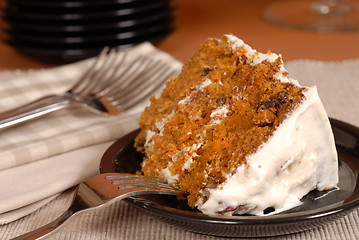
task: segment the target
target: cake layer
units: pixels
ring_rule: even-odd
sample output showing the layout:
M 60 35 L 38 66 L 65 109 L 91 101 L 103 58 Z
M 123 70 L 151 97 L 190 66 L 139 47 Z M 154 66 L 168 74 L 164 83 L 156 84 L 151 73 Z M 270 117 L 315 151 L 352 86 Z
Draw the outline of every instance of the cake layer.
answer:
M 269 52 L 265 54 L 259 53 L 233 35 L 226 35 L 221 39 L 208 39 L 184 66 L 180 75 L 176 78 L 169 81 L 158 99 L 152 98 L 151 106 L 143 112 L 140 122 L 141 131 L 135 142 L 137 149 L 145 154 L 142 169 L 144 175 L 164 180 L 188 192 L 188 202 L 190 206 L 197 207 L 207 214 L 232 214 L 248 212 L 259 215 L 268 207 L 274 207 L 277 212 L 297 205 L 301 197 L 314 188 L 322 189 L 335 186 L 337 179 L 337 162 L 334 142 L 327 116 L 318 96 L 316 89 L 303 87 L 295 80 L 288 78 L 280 55 Z M 279 192 L 283 198 L 275 200 Z

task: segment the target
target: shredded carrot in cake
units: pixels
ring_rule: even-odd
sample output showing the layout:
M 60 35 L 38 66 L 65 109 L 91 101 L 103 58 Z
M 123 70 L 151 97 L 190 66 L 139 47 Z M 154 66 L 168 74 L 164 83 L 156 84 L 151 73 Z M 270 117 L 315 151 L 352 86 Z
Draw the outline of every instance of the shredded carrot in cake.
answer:
M 246 157 L 256 151 L 271 135 L 276 128 L 286 117 L 304 98 L 302 88 L 288 82 L 283 82 L 273 77 L 281 70 L 282 61 L 280 57 L 273 62 L 265 60 L 257 64 L 253 64 L 257 59 L 249 59 L 243 47 L 232 48 L 225 36 L 221 39 L 208 39 L 184 66 L 179 76 L 167 82 L 166 87 L 158 99 L 151 98 L 151 104 L 142 114 L 140 122 L 141 131 L 135 141 L 136 148 L 145 154 L 141 173 L 147 176 L 164 180 L 176 186 L 189 193 L 188 202 L 190 206 L 195 207 L 199 201 L 205 202 L 210 189 L 215 188 L 226 180 L 228 176 L 232 174 L 239 165 L 246 164 Z

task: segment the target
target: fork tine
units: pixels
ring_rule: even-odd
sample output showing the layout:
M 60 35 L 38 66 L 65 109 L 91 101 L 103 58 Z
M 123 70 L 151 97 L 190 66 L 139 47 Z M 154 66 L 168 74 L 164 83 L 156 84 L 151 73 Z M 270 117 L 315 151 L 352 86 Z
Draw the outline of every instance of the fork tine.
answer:
M 117 54 L 117 50 L 115 49 L 110 49 L 108 53 L 101 59 L 99 59 L 103 61 L 99 61 L 99 66 L 95 69 L 93 74 L 87 80 L 86 84 L 83 84 L 83 88 L 79 91 L 77 93 L 85 96 L 89 96 L 93 95 L 96 91 L 96 88 L 102 83 L 102 79 L 107 75 L 109 74 L 109 71 L 116 62 L 117 58 L 122 55 L 121 54 Z
M 92 76 L 88 76 L 88 79 L 92 79 L 85 87 L 78 92 L 78 95 L 84 95 L 84 93 L 89 97 L 93 97 L 96 102 L 103 104 L 98 108 L 106 110 L 107 113 L 118 114 L 130 108 L 139 102 L 152 94 L 155 89 L 156 89 L 176 71 L 171 71 L 171 67 L 166 63 L 162 61 L 153 59 L 146 56 L 140 55 L 131 60 L 128 60 L 127 55 L 122 52 L 118 52 L 112 49 L 109 53 L 101 54 L 106 56 L 102 62 L 103 63 L 97 72 L 92 70 Z M 119 61 L 116 55 L 121 55 L 122 57 Z M 120 67 L 125 62 L 127 67 Z
M 158 74 L 154 75 L 149 79 L 146 78 L 146 81 L 141 85 L 134 89 L 127 89 L 120 92 L 108 100 L 112 101 L 113 105 L 119 105 L 132 102 L 133 101 L 137 101 L 138 98 L 142 98 L 153 92 L 152 91 L 153 89 L 157 89 L 164 81 L 168 80 L 172 73 L 173 72 L 169 72 L 168 71 L 166 75 L 163 69 Z
M 134 181 L 139 180 L 151 182 L 157 183 L 168 184 L 167 182 L 156 179 L 150 178 L 144 177 L 146 176 L 138 175 L 123 173 L 118 173 L 115 175 L 106 176 L 105 178 L 109 180 L 117 180 L 119 179 L 123 181 L 128 180 L 132 180 Z
M 124 190 L 139 191 L 143 191 L 143 193 L 149 193 L 152 191 L 162 191 L 162 193 L 166 193 L 167 194 L 171 193 L 175 195 L 179 194 L 178 190 L 169 187 L 165 187 L 157 185 L 146 185 L 136 184 L 128 185 L 130 184 L 125 184 L 123 185 L 118 187 L 119 190 Z M 161 194 L 161 192 L 156 192 L 159 194 Z
M 155 63 L 156 66 L 152 68 L 148 71 L 144 73 L 134 80 L 131 85 L 127 88 L 115 91 L 115 89 L 109 92 L 110 98 L 109 96 L 108 101 L 115 101 L 126 96 L 129 92 L 133 93 L 134 90 L 137 93 L 148 87 L 153 88 L 152 83 L 159 80 L 162 84 L 162 80 L 160 80 L 159 76 L 161 76 L 166 69 L 165 67 L 164 69 L 165 64 L 164 63 L 161 65 L 156 62 Z M 132 94 L 136 96 L 138 94 Z
M 90 188 L 95 190 L 97 194 L 99 194 L 104 199 L 110 200 L 117 196 L 122 196 L 126 195 L 126 197 L 135 195 L 140 194 L 144 194 L 155 193 L 162 194 L 181 195 L 185 194 L 184 192 L 162 181 L 154 180 L 145 178 L 138 175 L 131 174 L 117 173 L 108 173 L 104 174 L 97 175 L 85 180 L 84 184 Z
M 117 93 L 113 97 L 114 100 L 119 99 L 125 98 L 126 95 L 131 92 L 139 93 L 143 91 L 142 90 L 146 89 L 150 89 L 156 87 L 155 85 L 157 81 L 158 82 L 162 83 L 164 81 L 161 79 L 167 80 L 169 76 L 165 75 L 164 74 L 171 68 L 167 67 L 165 68 L 161 66 L 158 66 L 160 67 L 154 71 L 157 71 L 153 74 L 148 74 L 138 79 L 138 81 L 134 83 L 131 87 L 127 89 Z
M 102 208 L 127 197 L 144 194 L 155 194 L 178 195 L 185 195 L 184 192 L 169 186 L 168 184 L 161 183 L 157 183 L 157 180 L 152 180 L 137 176 L 128 174 L 110 173 L 101 174 L 93 176 L 80 183 L 77 189 L 76 194 L 70 207 L 61 215 L 56 219 L 44 226 L 13 239 L 21 240 L 28 239 L 43 239 L 43 237 L 48 237 L 64 226 L 69 223 L 68 219 L 77 214 L 83 213 L 93 209 Z M 114 184 L 113 180 L 121 182 L 120 184 Z M 134 181 L 136 183 L 124 183 L 130 180 Z M 148 181 L 152 184 L 144 183 L 140 183 L 144 181 Z
M 151 179 L 144 177 L 131 175 L 127 176 L 127 175 L 125 176 L 117 176 L 113 178 L 107 178 L 105 179 L 114 180 L 112 183 L 113 184 L 117 184 L 121 185 L 122 184 L 126 184 L 130 183 L 134 185 L 147 184 L 152 186 L 154 185 L 166 187 L 170 187 L 171 188 L 168 183 L 160 180 L 155 179 Z
M 145 178 L 147 177 L 137 175 L 129 174 L 118 174 L 120 175 L 112 176 L 107 176 L 106 179 L 110 180 L 114 180 L 110 182 L 117 186 L 120 190 L 125 189 L 141 189 L 145 190 L 145 189 L 149 190 L 153 188 L 157 190 L 163 190 L 167 192 L 169 191 L 173 191 L 174 193 L 178 194 L 179 189 L 171 186 L 167 183 L 163 181 L 155 179 Z
M 103 84 L 101 90 L 100 89 L 96 95 L 97 99 L 107 94 L 112 90 L 110 89 L 115 89 L 119 90 L 120 89 L 125 88 L 131 83 L 132 83 L 133 78 L 136 78 L 139 73 L 140 75 L 141 71 L 140 70 L 146 69 L 146 68 L 150 62 L 150 60 L 142 56 L 140 56 L 131 61 L 130 66 L 130 68 L 126 69 L 125 67 L 118 75 L 114 75 L 106 80 L 106 84 Z M 120 69 L 119 66 L 118 69 Z
M 162 81 L 158 81 L 158 83 L 157 84 L 147 88 L 143 90 L 141 96 L 139 93 L 137 96 L 131 97 L 128 94 L 127 98 L 121 99 L 121 101 L 117 101 L 112 104 L 115 106 L 117 106 L 117 110 L 120 111 L 124 111 L 130 108 L 146 98 L 148 98 L 152 93 L 153 95 L 153 90 L 159 88 L 165 80 L 167 80 L 172 74 L 173 76 L 173 72 L 172 72 L 167 75 L 165 75 L 162 79 Z
M 118 100 L 112 102 L 112 105 L 117 108 L 117 111 L 124 111 L 130 108 L 139 102 L 143 100 L 148 97 L 152 94 L 154 89 L 158 89 L 163 83 L 164 82 L 169 79 L 169 77 L 174 75 L 176 71 L 171 70 L 173 71 L 169 71 L 165 74 L 162 74 L 162 77 L 160 77 L 156 78 L 156 76 L 152 77 L 157 81 L 153 82 L 150 86 L 146 85 L 139 87 L 136 92 L 140 92 L 142 94 L 138 94 L 136 95 L 131 93 L 131 94 L 124 92 L 124 97 L 118 96 Z
M 85 93 L 87 95 L 93 95 L 102 89 L 102 86 L 107 83 L 107 79 L 112 79 L 117 73 L 124 61 L 126 57 L 127 53 L 123 52 L 118 52 L 117 49 L 111 49 L 106 59 L 108 61 L 104 61 L 101 67 L 97 70 L 97 74 L 91 79 L 87 87 L 87 89 Z
M 159 194 L 168 194 L 170 193 L 176 195 L 181 194 L 181 192 L 177 189 L 172 188 L 174 187 L 167 186 L 163 186 L 154 184 L 138 183 L 124 183 L 122 184 L 116 184 L 117 188 L 120 190 L 127 190 L 139 192 L 140 190 L 143 194 L 147 193 L 147 194 L 152 192 L 155 191 Z M 158 192 L 161 191 L 163 192 Z
M 90 79 L 96 71 L 96 67 L 101 61 L 107 55 L 110 48 L 106 46 L 106 48 L 105 46 L 97 57 L 96 57 L 88 71 L 85 72 L 80 78 L 72 87 L 69 91 L 70 92 L 77 92 L 81 89 L 84 84 L 86 80 Z
M 115 78 L 119 75 L 123 75 L 124 71 L 124 68 L 121 68 L 121 67 L 127 58 L 128 57 L 126 52 L 120 52 L 123 54 L 118 53 L 118 55 L 121 55 L 121 57 L 118 57 L 113 61 L 117 62 L 110 68 L 112 69 L 112 73 L 110 74 L 106 74 L 103 76 L 101 76 L 101 79 L 97 81 L 97 86 L 96 91 L 94 91 L 98 97 L 99 95 L 99 93 L 108 87 L 112 85 Z
M 140 73 L 137 78 L 133 79 L 130 86 L 126 88 L 122 89 L 115 89 L 113 88 L 111 92 L 110 90 L 108 94 L 112 96 L 107 100 L 111 101 L 118 98 L 122 96 L 126 93 L 135 91 L 139 92 L 138 88 L 142 86 L 149 86 L 152 81 L 153 81 L 154 77 L 154 76 L 161 75 L 164 70 L 166 69 L 162 68 L 166 66 L 166 64 L 165 63 L 158 61 L 154 61 L 148 71 Z
M 105 47 L 97 57 L 93 61 L 89 62 L 91 66 L 69 90 L 61 94 L 48 95 L 34 101 L 1 114 L 0 121 L 0 129 L 8 128 L 24 122 L 29 121 L 52 112 L 69 107 L 83 107 L 97 114 L 104 116 L 119 114 L 132 107 L 140 101 L 154 93 L 158 87 L 176 71 L 168 72 L 172 67 L 170 64 L 154 60 L 151 56 L 145 55 L 131 54 L 131 58 L 126 58 L 130 55 L 130 51 L 119 51 Z

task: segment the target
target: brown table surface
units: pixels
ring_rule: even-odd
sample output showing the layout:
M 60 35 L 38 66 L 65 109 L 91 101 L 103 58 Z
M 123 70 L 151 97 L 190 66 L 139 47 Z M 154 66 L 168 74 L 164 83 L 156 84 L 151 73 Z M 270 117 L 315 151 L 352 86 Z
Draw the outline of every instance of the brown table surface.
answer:
M 273 52 L 282 54 L 284 61 L 295 59 L 334 60 L 339 60 L 350 59 L 359 57 L 359 31 L 355 32 L 341 32 L 321 33 L 310 31 L 287 29 L 273 25 L 265 21 L 262 16 L 263 9 L 273 1 L 267 0 L 254 0 L 250 1 L 232 0 L 178 0 L 178 6 L 176 14 L 176 28 L 174 32 L 158 44 L 157 47 L 171 54 L 178 59 L 185 62 L 199 46 L 199 44 L 209 37 L 220 37 L 224 34 L 228 33 L 232 33 L 245 41 L 245 42 L 261 52 L 269 50 Z M 0 70 L 33 69 L 55 66 L 54 65 L 38 61 L 28 56 L 22 54 L 4 43 L 0 43 Z

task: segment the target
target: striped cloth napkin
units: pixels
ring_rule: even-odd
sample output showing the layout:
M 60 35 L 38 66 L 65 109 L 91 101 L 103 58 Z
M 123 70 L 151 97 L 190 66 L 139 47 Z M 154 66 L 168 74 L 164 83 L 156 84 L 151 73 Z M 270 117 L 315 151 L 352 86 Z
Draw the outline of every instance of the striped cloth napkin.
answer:
M 97 115 L 90 111 L 81 108 L 61 110 L 24 124 L 0 131 L 0 195 L 0 224 L 14 220 L 14 214 L 1 220 L 1 216 L 14 210 L 21 209 L 34 203 L 38 203 L 39 207 L 44 204 L 40 202 L 76 184 L 91 174 L 95 174 L 98 168 L 98 161 L 110 142 L 137 128 L 140 114 L 149 101 L 145 100 L 126 112 L 119 115 L 106 117 Z M 70 88 L 91 65 L 95 58 L 55 68 L 25 72 L 0 72 L 0 112 L 13 108 L 49 94 L 62 93 Z M 144 43 L 128 50 L 128 56 L 133 58 L 139 55 L 146 55 L 168 62 L 175 71 L 180 71 L 182 64 L 171 56 L 157 49 L 149 43 Z M 98 148 L 83 151 L 73 154 L 78 149 L 83 149 L 100 143 Z
M 136 128 L 136 121 L 130 120 L 124 126 L 123 122 L 137 114 L 143 109 L 143 104 L 138 107 L 131 110 L 119 116 L 103 117 L 98 116 L 84 109 L 68 110 L 57 112 L 48 116 L 44 117 L 39 121 L 35 121 L 12 129 L 6 130 L 1 133 L 0 149 L 0 170 L 2 170 L 41 159 L 54 155 L 97 143 L 106 141 L 117 138 L 124 133 L 125 129 Z M 0 82 L 1 86 L 0 93 L 0 111 L 4 111 L 28 102 L 48 94 L 62 93 L 70 88 L 79 78 L 89 66 L 93 59 L 78 63 L 53 69 L 36 72 L 32 72 L 13 78 L 10 73 L 10 77 L 3 76 Z M 154 57 L 170 59 L 174 63 L 173 67 L 177 69 L 180 65 L 179 63 L 166 54 L 157 50 L 149 44 L 144 44 L 131 50 L 133 55 L 146 53 L 150 54 Z

